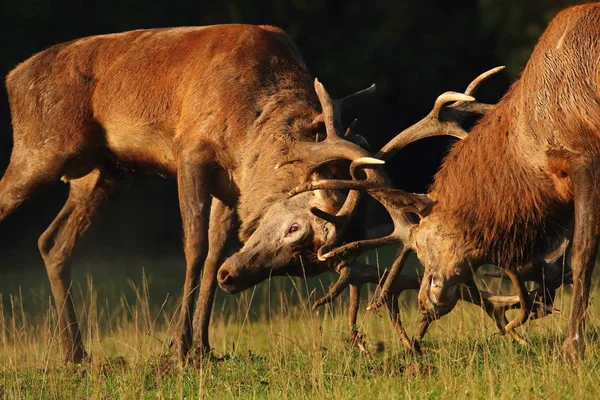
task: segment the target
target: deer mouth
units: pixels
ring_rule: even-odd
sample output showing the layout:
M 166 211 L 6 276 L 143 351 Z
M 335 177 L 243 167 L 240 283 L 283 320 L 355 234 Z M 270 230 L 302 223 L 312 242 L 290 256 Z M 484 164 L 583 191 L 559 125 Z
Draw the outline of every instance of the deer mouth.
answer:
M 424 279 L 419 294 L 419 310 L 422 315 L 426 316 L 428 320 L 436 320 L 449 313 L 453 309 L 457 302 L 458 298 L 453 298 L 447 301 L 440 301 L 433 298 L 431 294 L 431 289 L 433 282 L 433 277 L 430 275 Z

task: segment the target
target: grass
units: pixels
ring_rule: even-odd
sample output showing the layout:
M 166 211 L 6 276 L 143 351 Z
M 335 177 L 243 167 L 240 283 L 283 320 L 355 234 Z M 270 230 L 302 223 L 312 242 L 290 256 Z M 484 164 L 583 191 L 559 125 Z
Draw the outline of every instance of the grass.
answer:
M 560 356 L 561 339 L 566 326 L 569 292 L 561 293 L 556 304 L 564 314 L 529 322 L 521 331 L 532 345 L 523 347 L 497 334 L 492 322 L 476 307 L 462 304 L 433 326 L 422 345 L 426 355 L 415 358 L 400 348 L 393 329 L 385 313 L 360 313 L 359 328 L 367 334 L 371 355 L 363 354 L 345 339 L 348 332 L 344 306 L 339 301 L 314 313 L 309 310 L 312 288 L 299 278 L 282 285 L 283 277 L 241 295 L 227 298 L 216 307 L 211 330 L 212 344 L 217 355 L 227 355 L 226 360 L 192 360 L 185 368 L 175 367 L 169 360 L 167 343 L 172 332 L 175 303 L 169 300 L 153 305 L 146 280 L 138 288 L 134 285 L 117 302 L 98 298 L 91 281 L 79 292 L 80 318 L 91 360 L 80 365 L 63 365 L 61 358 L 55 312 L 44 304 L 42 312 L 25 311 L 20 293 L 6 299 L 0 313 L 0 398 L 78 399 L 83 398 L 131 399 L 192 398 L 359 398 L 545 398 L 598 398 L 600 394 L 600 368 L 599 315 L 596 301 L 590 309 L 588 345 L 585 360 L 575 366 L 565 364 Z M 410 332 L 415 332 L 417 321 L 413 293 L 405 297 L 404 318 Z

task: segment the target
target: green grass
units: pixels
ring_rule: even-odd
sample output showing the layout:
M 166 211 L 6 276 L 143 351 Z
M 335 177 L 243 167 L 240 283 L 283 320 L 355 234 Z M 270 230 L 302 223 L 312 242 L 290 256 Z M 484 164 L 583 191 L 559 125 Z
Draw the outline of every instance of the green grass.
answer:
M 193 360 L 184 368 L 174 367 L 169 360 L 167 343 L 172 331 L 173 301 L 152 307 L 146 283 L 138 290 L 133 286 L 117 301 L 96 298 L 95 290 L 82 290 L 79 296 L 80 316 L 91 360 L 80 365 L 62 365 L 54 310 L 39 313 L 25 312 L 19 295 L 6 299 L 0 314 L 0 398 L 108 398 L 288 398 L 500 398 L 598 398 L 600 394 L 600 365 L 599 318 L 597 302 L 591 305 L 587 353 L 584 361 L 575 366 L 565 364 L 560 356 L 561 339 L 566 326 L 569 293 L 560 294 L 556 304 L 564 314 L 529 322 L 521 331 L 531 343 L 531 347 L 523 347 L 497 334 L 492 322 L 476 307 L 462 304 L 432 327 L 422 344 L 425 354 L 415 358 L 401 349 L 386 314 L 360 312 L 359 327 L 366 333 L 371 355 L 365 355 L 346 341 L 348 330 L 345 313 L 345 298 L 314 313 L 310 311 L 311 289 L 300 279 L 293 279 L 291 285 L 283 285 L 284 277 L 241 295 L 227 298 L 215 309 L 211 335 L 216 355 L 227 355 L 225 361 Z M 416 331 L 417 318 L 413 293 L 405 297 L 404 317 L 409 332 Z M 373 294 L 364 289 L 364 305 Z

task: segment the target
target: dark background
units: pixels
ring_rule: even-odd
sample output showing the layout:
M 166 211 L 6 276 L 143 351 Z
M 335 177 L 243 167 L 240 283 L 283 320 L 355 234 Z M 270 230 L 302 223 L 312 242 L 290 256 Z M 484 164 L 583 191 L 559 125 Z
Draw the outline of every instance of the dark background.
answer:
M 477 74 L 498 65 L 507 65 L 506 71 L 484 84 L 479 99 L 496 102 L 522 69 L 536 40 L 558 10 L 581 0 L 476 0 L 448 1 L 370 0 L 212 1 L 197 0 L 186 2 L 136 0 L 100 1 L 2 0 L 0 15 L 0 73 L 4 76 L 21 61 L 54 44 L 84 36 L 146 28 L 239 22 L 276 25 L 287 31 L 297 44 L 312 74 L 320 78 L 334 97 L 340 97 L 376 82 L 377 96 L 354 113 L 359 117 L 359 132 L 368 138 L 373 149 L 377 149 L 402 129 L 427 114 L 436 96 L 447 90 L 462 91 Z M 159 279 L 181 282 L 183 278 L 180 224 L 175 182 L 158 178 L 142 177 L 133 182 L 113 201 L 79 251 L 79 273 L 119 270 L 157 265 Z M 59 184 L 30 201 L 0 225 L 0 291 L 12 291 L 17 284 L 25 284 L 24 275 L 45 278 L 36 240 L 58 212 L 66 198 L 67 185 Z M 451 139 L 431 139 L 409 146 L 387 168 L 399 187 L 412 191 L 425 191 Z M 12 145 L 10 117 L 5 90 L 0 96 L 0 173 L 7 167 Z

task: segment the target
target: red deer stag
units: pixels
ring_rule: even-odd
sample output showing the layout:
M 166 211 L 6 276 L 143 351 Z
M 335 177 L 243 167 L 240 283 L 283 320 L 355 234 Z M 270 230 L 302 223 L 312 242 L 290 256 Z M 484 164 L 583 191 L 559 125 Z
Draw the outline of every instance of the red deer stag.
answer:
M 275 170 L 275 165 L 306 150 L 300 143 L 310 142 L 312 153 L 353 160 L 369 154 L 334 132 L 342 110 L 372 93 L 371 88 L 333 103 L 319 82 L 314 85 L 295 45 L 282 30 L 268 26 L 222 25 L 218 26 L 144 30 L 89 37 L 50 47 L 17 66 L 6 78 L 14 131 L 14 147 L 8 168 L 0 183 L 0 222 L 40 188 L 62 179 L 70 183 L 70 194 L 65 205 L 38 243 L 46 267 L 58 312 L 63 345 L 67 360 L 80 361 L 85 355 L 70 290 L 70 258 L 77 239 L 85 233 L 102 204 L 119 185 L 121 169 L 133 169 L 158 173 L 177 180 L 183 225 L 186 272 L 181 306 L 174 339 L 175 353 L 180 359 L 188 353 L 193 337 L 202 353 L 209 351 L 208 327 L 216 285 L 216 275 L 228 239 L 235 238 L 236 218 L 241 221 L 240 239 L 247 244 L 243 253 L 249 266 L 260 262 L 272 275 L 287 273 L 315 273 L 334 266 L 329 262 L 321 262 L 312 256 L 316 248 L 328 242 L 327 233 L 342 233 L 343 227 L 321 221 L 309 212 L 311 205 L 339 212 L 340 221 L 350 218 L 361 192 L 354 191 L 344 199 L 329 191 L 289 200 L 286 193 L 306 179 L 307 163 L 297 162 Z M 204 271 L 194 321 L 196 327 L 194 338 L 192 315 L 202 267 Z M 376 170 L 368 170 L 368 180 L 385 181 Z M 226 288 L 231 277 L 221 270 L 220 283 Z M 320 133 L 325 140 L 314 144 Z
M 573 286 L 572 306 L 563 347 L 563 355 L 572 361 L 582 356 L 585 348 L 585 318 L 600 232 L 600 79 L 598 74 L 600 53 L 600 4 L 589 4 L 565 9 L 555 17 L 539 40 L 521 76 L 502 99 L 472 130 L 469 136 L 453 146 L 436 176 L 429 197 L 435 204 L 420 222 L 407 231 L 406 243 L 416 251 L 426 270 L 419 294 L 419 308 L 430 319 L 438 318 L 451 310 L 457 302 L 459 284 L 467 280 L 482 263 L 493 263 L 501 266 L 514 283 L 521 301 L 520 314 L 505 327 L 510 331 L 527 321 L 532 299 L 518 273 L 528 264 L 539 271 L 543 266 L 542 255 L 564 237 L 572 237 L 571 263 Z

